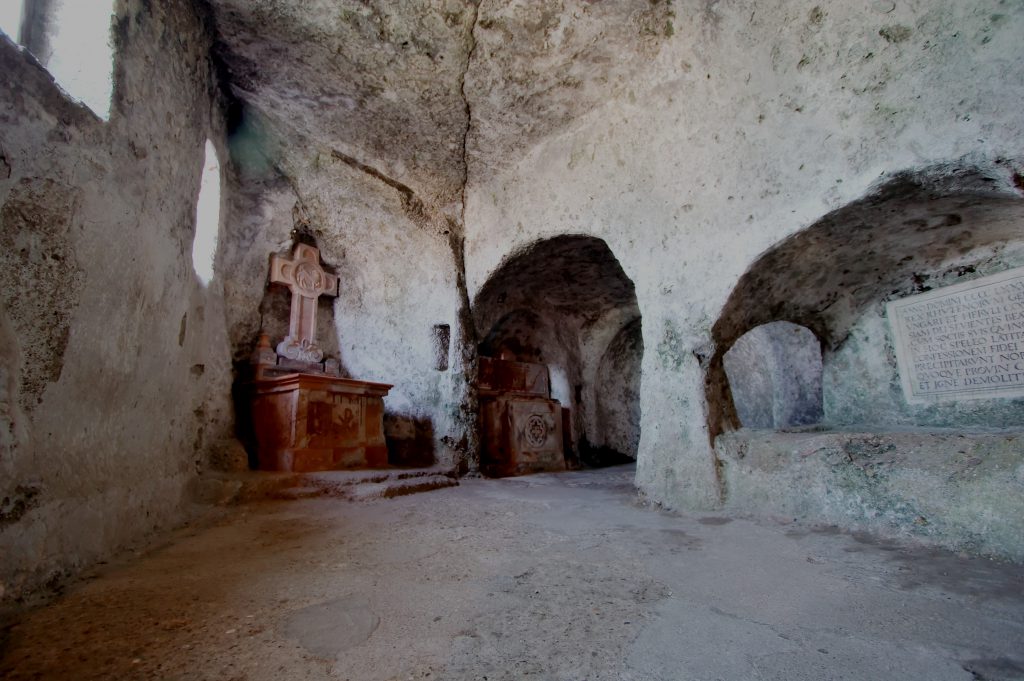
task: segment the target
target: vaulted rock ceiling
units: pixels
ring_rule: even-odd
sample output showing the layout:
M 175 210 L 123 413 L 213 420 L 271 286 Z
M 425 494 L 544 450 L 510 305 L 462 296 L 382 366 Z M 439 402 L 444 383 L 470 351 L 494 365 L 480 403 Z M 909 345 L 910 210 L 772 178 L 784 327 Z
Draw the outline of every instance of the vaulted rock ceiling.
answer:
M 278 154 L 306 156 L 327 153 L 369 166 L 441 207 L 459 202 L 467 171 L 472 180 L 484 179 L 521 157 L 530 147 L 626 89 L 635 75 L 646 67 L 672 32 L 675 14 L 668 0 L 625 0 L 610 2 L 575 0 L 482 0 L 478 5 L 467 0 L 221 0 L 212 0 L 220 57 L 225 66 L 233 94 L 280 139 Z

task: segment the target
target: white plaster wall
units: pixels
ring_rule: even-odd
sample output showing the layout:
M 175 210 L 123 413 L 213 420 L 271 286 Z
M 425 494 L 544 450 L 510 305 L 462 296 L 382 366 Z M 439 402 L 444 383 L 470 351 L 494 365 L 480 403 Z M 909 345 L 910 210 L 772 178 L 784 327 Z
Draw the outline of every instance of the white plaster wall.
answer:
M 1010 2 L 900 1 L 859 3 L 745 2 L 677 2 L 673 36 L 633 86 L 559 135 L 531 148 L 514 168 L 484 183 L 474 183 L 471 164 L 467 208 L 467 279 L 471 298 L 508 253 L 538 239 L 561 233 L 587 233 L 604 239 L 635 283 L 643 321 L 645 351 L 641 397 L 642 425 L 637 482 L 649 497 L 668 506 L 712 507 L 719 499 L 715 460 L 707 438 L 701 360 L 710 356 L 709 330 L 735 281 L 759 254 L 774 243 L 862 194 L 890 173 L 960 159 L 985 166 L 998 158 L 1019 170 L 1022 126 L 1019 104 L 1024 94 L 1024 6 Z

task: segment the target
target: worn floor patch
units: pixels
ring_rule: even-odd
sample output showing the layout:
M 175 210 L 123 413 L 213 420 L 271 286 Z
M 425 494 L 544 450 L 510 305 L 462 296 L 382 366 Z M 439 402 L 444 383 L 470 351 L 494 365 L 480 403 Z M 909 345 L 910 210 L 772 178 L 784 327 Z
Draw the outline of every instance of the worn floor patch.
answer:
M 373 612 L 365 599 L 357 596 L 347 596 L 306 607 L 292 613 L 281 628 L 281 634 L 287 638 L 296 640 L 304 647 L 318 656 L 330 659 L 366 641 L 379 626 L 380 618 Z

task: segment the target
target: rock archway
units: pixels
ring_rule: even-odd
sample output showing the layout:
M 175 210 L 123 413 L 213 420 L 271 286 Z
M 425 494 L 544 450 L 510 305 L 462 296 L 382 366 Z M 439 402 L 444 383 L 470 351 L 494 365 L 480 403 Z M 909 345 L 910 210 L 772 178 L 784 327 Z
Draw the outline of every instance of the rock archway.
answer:
M 1024 244 L 1020 229 L 1024 216 L 1018 176 L 996 166 L 984 171 L 945 167 L 897 177 L 869 195 L 827 215 L 807 229 L 784 240 L 760 257 L 738 282 L 713 330 L 716 348 L 706 375 L 709 427 L 728 508 L 918 538 L 958 550 L 1002 551 L 1008 537 L 1021 537 L 1019 495 L 1007 490 L 1004 471 L 1020 466 L 1020 424 L 1024 422 L 1024 399 L 955 399 L 924 404 L 911 402 L 903 391 L 887 303 L 919 293 L 968 282 L 1024 265 Z M 773 417 L 763 430 L 745 428 L 743 393 L 731 385 L 725 354 L 741 346 L 746 334 L 780 322 L 808 328 L 821 343 L 822 420 L 815 425 Z M 767 347 L 777 353 L 777 340 L 767 339 Z
M 857 351 L 855 362 L 888 354 L 881 310 L 885 300 L 921 292 L 981 274 L 1020 264 L 1020 226 L 1024 217 L 1024 203 L 1010 176 L 998 168 L 984 169 L 941 166 L 914 173 L 901 173 L 863 198 L 830 213 L 806 229 L 787 238 L 762 255 L 739 280 L 712 330 L 715 346 L 706 381 L 710 438 L 740 426 L 722 358 L 746 332 L 770 322 L 785 321 L 809 328 L 821 342 L 825 368 L 825 420 L 856 421 L 869 426 L 886 417 L 879 408 L 874 414 L 869 404 L 880 396 L 871 392 L 867 369 L 845 367 L 842 378 L 831 359 Z M 942 416 L 906 411 L 903 425 L 941 425 Z M 828 408 L 830 403 L 856 398 L 855 391 L 864 393 L 858 408 Z M 846 378 L 863 384 L 849 392 L 837 384 Z
M 571 410 L 571 446 L 579 460 L 588 465 L 600 465 L 635 460 L 639 438 L 639 387 L 643 345 L 640 317 L 634 286 L 607 244 L 599 238 L 582 235 L 564 235 L 537 242 L 511 255 L 489 278 L 476 297 L 473 307 L 476 327 L 481 332 L 480 355 L 546 364 L 549 372 L 552 396 Z

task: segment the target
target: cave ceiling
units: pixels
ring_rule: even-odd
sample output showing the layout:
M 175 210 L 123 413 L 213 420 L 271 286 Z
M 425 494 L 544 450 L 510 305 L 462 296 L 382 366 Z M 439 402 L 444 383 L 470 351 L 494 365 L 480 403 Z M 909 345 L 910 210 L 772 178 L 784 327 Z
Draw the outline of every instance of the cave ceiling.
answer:
M 242 103 L 245 113 L 275 135 L 275 164 L 303 163 L 324 153 L 367 166 L 439 206 L 459 201 L 467 172 L 471 182 L 488 178 L 519 159 L 539 141 L 564 129 L 589 111 L 627 91 L 673 32 L 674 10 L 668 0 L 620 0 L 613 2 L 574 0 L 483 0 L 479 5 L 465 0 L 404 0 L 399 3 L 376 0 L 211 0 L 218 53 L 232 95 Z

